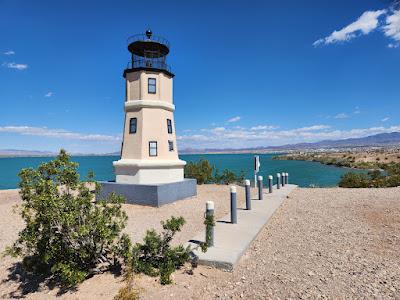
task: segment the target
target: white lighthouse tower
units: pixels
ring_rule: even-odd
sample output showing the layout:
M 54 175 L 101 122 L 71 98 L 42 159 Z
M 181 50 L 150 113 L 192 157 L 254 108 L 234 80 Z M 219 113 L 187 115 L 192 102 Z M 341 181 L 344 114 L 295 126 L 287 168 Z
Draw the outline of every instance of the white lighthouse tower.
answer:
M 168 193 L 157 200 L 159 205 L 196 194 L 196 180 L 184 180 L 184 167 L 186 162 L 179 159 L 178 154 L 174 121 L 174 115 L 175 107 L 173 103 L 173 79 L 174 75 L 166 62 L 170 47 L 167 40 L 159 36 L 154 36 L 149 29 L 145 34 L 134 35 L 128 39 L 128 49 L 131 54 L 131 60 L 123 75 L 126 82 L 126 96 L 124 104 L 125 115 L 121 159 L 113 163 L 116 177 L 115 183 L 111 185 L 111 190 L 124 195 L 133 202 L 138 203 L 136 198 L 145 199 L 150 187 L 158 186 L 157 191 L 153 190 L 151 192 L 159 192 L 164 188 L 164 194 Z M 110 184 L 102 184 L 106 191 L 110 191 Z M 170 200 L 165 201 L 161 199 L 166 197 Z
M 169 52 L 169 44 L 166 39 L 153 35 L 149 29 L 145 35 L 140 34 L 128 38 L 128 49 L 133 56 L 129 66 L 123 73 L 126 80 L 126 100 L 124 105 L 125 117 L 121 157 L 119 161 L 114 162 L 116 177 L 116 182 L 121 183 L 146 184 L 178 182 L 184 180 L 183 168 L 186 163 L 178 158 L 174 121 L 173 86 L 173 79 L 174 75 L 166 63 L 166 57 Z

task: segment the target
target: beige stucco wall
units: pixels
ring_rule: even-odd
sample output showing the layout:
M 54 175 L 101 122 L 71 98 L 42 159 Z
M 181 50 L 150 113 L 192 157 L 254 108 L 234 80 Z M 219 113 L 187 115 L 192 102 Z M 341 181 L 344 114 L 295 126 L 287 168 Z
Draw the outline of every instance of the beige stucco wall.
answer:
M 158 107 L 147 107 L 138 106 L 138 107 L 126 109 L 126 114 L 124 130 L 124 140 L 122 152 L 122 159 L 143 159 L 155 161 L 160 160 L 178 160 L 178 153 L 177 149 L 173 109 Z M 169 76 L 161 72 L 138 71 L 126 74 L 127 99 L 128 103 L 138 103 L 139 100 L 145 100 L 167 102 L 173 104 L 173 98 L 172 92 L 173 84 L 173 79 Z M 148 78 L 156 78 L 156 94 L 149 94 L 147 85 L 148 83 Z M 149 156 L 149 141 L 156 141 L 158 156 Z M 137 118 L 137 131 L 134 135 L 129 133 L 130 127 L 130 118 Z M 172 134 L 168 134 L 167 119 L 170 119 L 172 123 Z M 169 152 L 169 145 L 168 141 L 172 141 L 174 145 L 174 150 Z
M 173 112 L 157 108 L 142 108 L 137 111 L 127 112 L 124 136 L 124 145 L 122 153 L 122 159 L 148 159 L 152 160 L 163 159 L 178 159 L 178 154 L 176 146 L 176 137 L 175 133 Z M 149 141 L 157 141 L 157 150 L 158 154 L 156 157 L 152 156 L 149 156 Z M 135 134 L 129 134 L 130 124 L 130 119 L 137 117 L 137 130 Z M 168 133 L 167 119 L 171 119 L 173 131 L 172 135 Z M 174 142 L 174 151 L 169 151 L 168 141 L 170 140 Z
M 173 102 L 173 81 L 171 77 L 161 72 L 153 72 L 147 71 L 141 70 L 143 71 L 132 72 L 126 74 L 127 92 L 127 100 L 156 100 L 165 101 L 171 103 Z M 157 83 L 156 86 L 156 94 L 149 94 L 147 86 L 148 82 L 148 78 L 155 78 Z

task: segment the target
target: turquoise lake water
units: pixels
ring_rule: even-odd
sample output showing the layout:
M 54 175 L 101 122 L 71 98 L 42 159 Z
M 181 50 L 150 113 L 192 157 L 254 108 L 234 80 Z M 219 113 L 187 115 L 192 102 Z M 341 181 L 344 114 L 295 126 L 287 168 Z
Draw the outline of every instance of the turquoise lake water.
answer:
M 265 178 L 270 174 L 275 176 L 277 172 L 289 172 L 289 181 L 302 187 L 307 187 L 311 185 L 322 187 L 327 187 L 336 186 L 340 179 L 341 175 L 349 171 L 349 169 L 323 165 L 315 162 L 271 160 L 274 154 L 260 154 L 261 168 L 259 174 Z M 188 161 L 197 161 L 203 158 L 209 160 L 211 164 L 220 170 L 227 168 L 239 174 L 241 170 L 245 171 L 247 178 L 253 179 L 253 154 L 205 154 L 201 155 L 180 155 L 181 159 Z M 53 159 L 49 157 L 18 157 L 16 158 L 0 158 L 0 189 L 10 189 L 17 188 L 19 180 L 17 173 L 23 168 L 36 167 L 41 163 Z M 90 170 L 94 171 L 97 180 L 114 180 L 115 177 L 113 173 L 112 162 L 120 158 L 116 156 L 78 156 L 71 159 L 79 163 L 79 173 L 84 177 Z

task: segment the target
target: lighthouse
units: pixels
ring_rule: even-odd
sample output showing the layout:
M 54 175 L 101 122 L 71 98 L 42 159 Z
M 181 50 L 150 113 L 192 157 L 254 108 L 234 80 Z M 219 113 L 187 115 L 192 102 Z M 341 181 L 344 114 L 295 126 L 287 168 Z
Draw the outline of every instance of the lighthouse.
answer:
M 167 56 L 170 51 L 170 44 L 164 37 L 153 35 L 150 29 L 143 34 L 138 34 L 130 37 L 127 44 L 131 59 L 123 73 L 125 81 L 125 99 L 123 107 L 125 114 L 123 128 L 123 141 L 121 147 L 121 159 L 113 162 L 115 174 L 115 183 L 102 183 L 104 194 L 112 191 L 124 195 L 130 203 L 142 203 L 157 206 L 192 196 L 196 194 L 196 181 L 192 179 L 184 179 L 184 167 L 186 162 L 179 159 L 176 141 L 176 134 L 174 118 L 175 106 L 173 102 L 173 80 L 174 76 L 167 62 Z M 154 193 L 158 195 L 154 199 L 149 202 L 148 198 L 152 197 Z

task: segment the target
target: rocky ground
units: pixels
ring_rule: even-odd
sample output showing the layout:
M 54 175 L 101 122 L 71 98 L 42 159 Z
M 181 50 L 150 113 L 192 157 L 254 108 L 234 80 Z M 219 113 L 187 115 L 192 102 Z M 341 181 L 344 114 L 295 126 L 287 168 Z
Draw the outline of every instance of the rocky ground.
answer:
M 389 149 L 360 149 L 357 151 L 319 151 L 295 152 L 274 157 L 274 159 L 281 160 L 295 160 L 316 161 L 325 164 L 330 164 L 355 168 L 366 169 L 373 169 L 380 168 L 384 165 L 391 164 L 400 164 L 400 148 L 391 148 Z
M 175 284 L 168 286 L 160 286 L 157 279 L 139 275 L 134 281 L 143 299 L 212 299 L 319 298 L 387 298 L 400 299 L 400 195 L 400 188 L 382 189 L 333 189 L 296 189 L 273 217 L 250 247 L 234 271 L 229 273 L 201 266 L 194 271 L 194 275 L 188 275 L 182 269 L 174 274 Z M 206 200 L 216 200 L 216 210 L 221 214 L 228 212 L 228 186 L 199 186 L 199 194 L 197 198 L 184 201 L 158 209 L 152 208 L 126 207 L 130 218 L 128 229 L 134 239 L 143 235 L 146 228 L 158 225 L 158 220 L 174 215 L 182 215 L 189 220 L 183 233 L 178 236 L 178 242 L 184 242 L 196 233 L 202 226 L 201 214 Z M 73 299 L 111 299 L 122 285 L 122 278 L 107 273 L 92 278 L 83 283 L 76 291 L 63 294 L 60 298 Z M 12 205 L 18 202 L 18 197 L 0 191 L 0 250 L 15 237 L 22 224 L 19 219 L 11 214 Z M 21 296 L 21 287 L 16 278 L 8 278 L 15 259 L 5 258 L 0 262 L 0 297 L 7 298 Z M 46 299 L 55 297 L 57 289 L 50 290 L 46 287 L 40 287 L 33 291 L 29 290 L 25 297 L 29 299 Z

